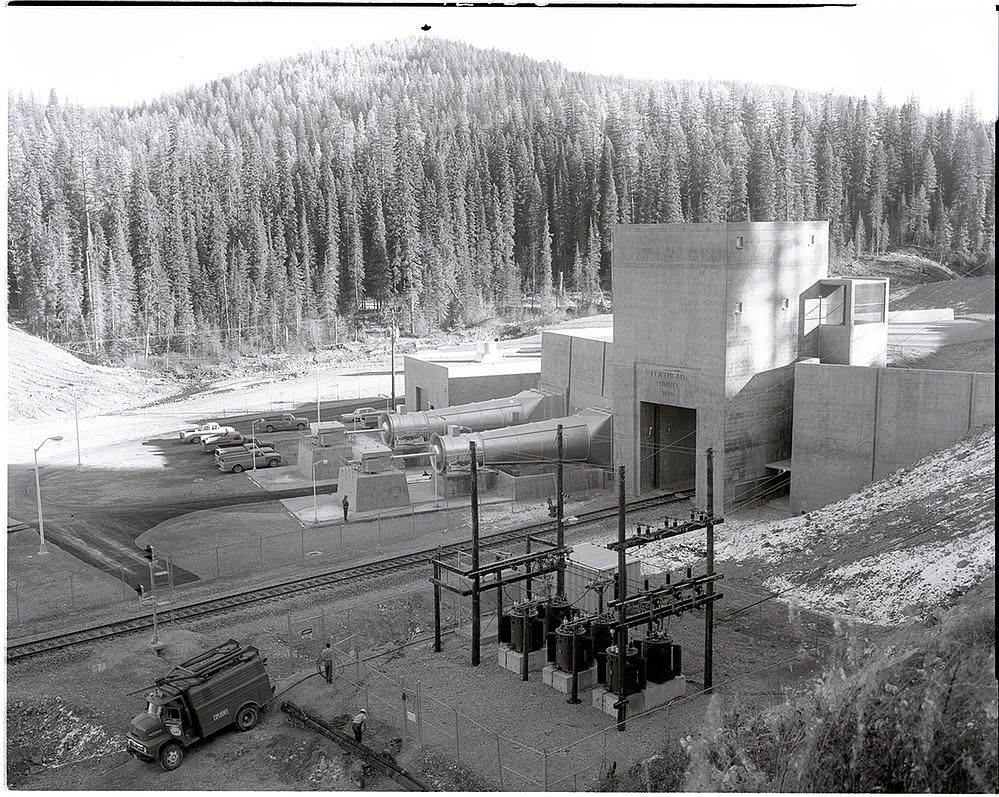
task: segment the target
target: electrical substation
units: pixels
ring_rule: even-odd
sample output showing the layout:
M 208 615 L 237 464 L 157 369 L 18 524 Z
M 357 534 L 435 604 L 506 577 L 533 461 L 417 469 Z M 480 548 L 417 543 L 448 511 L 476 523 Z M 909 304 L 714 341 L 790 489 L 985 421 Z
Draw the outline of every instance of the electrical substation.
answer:
M 684 695 L 687 685 L 683 663 L 695 660 L 706 690 L 712 688 L 713 604 L 722 597 L 714 562 L 714 531 L 726 511 L 770 501 L 798 513 L 823 506 L 985 424 L 994 424 L 994 374 L 888 369 L 889 280 L 829 275 L 827 222 L 617 225 L 613 237 L 614 326 L 543 330 L 540 345 L 509 350 L 487 341 L 469 350 L 426 351 L 405 355 L 405 404 L 362 429 L 318 423 L 300 444 L 300 468 L 338 475 L 339 492 L 358 513 L 402 507 L 410 502 L 404 468 L 416 465 L 432 483 L 434 499 L 460 496 L 470 501 L 472 537 L 468 549 L 432 560 L 437 651 L 441 651 L 441 592 L 452 592 L 470 605 L 471 664 L 481 665 L 483 644 L 512 677 L 539 679 L 574 703 L 584 703 L 614 716 L 623 731 L 626 718 Z M 492 495 L 514 502 L 547 498 L 556 541 L 535 534 L 486 548 L 480 545 L 478 504 Z M 604 491 L 619 504 L 616 540 L 567 545 L 564 497 L 584 491 Z M 702 562 L 649 584 L 628 550 L 678 537 L 704 541 Z M 629 537 L 625 503 L 643 497 L 690 499 L 696 508 L 687 516 L 636 526 Z M 703 650 L 682 650 L 669 635 L 669 620 L 692 614 L 703 621 Z

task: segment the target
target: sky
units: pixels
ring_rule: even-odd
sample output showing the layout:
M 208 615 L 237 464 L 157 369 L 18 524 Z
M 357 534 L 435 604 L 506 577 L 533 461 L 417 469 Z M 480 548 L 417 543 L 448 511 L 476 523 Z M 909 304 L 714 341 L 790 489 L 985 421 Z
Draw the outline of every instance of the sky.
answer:
M 53 87 L 62 99 L 87 105 L 108 104 L 129 105 L 273 60 L 312 50 L 333 49 L 401 38 L 433 36 L 558 62 L 571 70 L 652 79 L 736 80 L 875 98 L 880 90 L 889 104 L 899 105 L 915 95 L 924 111 L 959 108 L 970 99 L 983 118 L 995 119 L 999 84 L 998 35 L 996 5 L 980 0 L 925 1 L 857 0 L 856 5 L 815 8 L 630 8 L 503 7 L 321 7 L 243 8 L 222 5 L 195 7 L 4 7 L 0 13 L 7 89 L 46 98 Z

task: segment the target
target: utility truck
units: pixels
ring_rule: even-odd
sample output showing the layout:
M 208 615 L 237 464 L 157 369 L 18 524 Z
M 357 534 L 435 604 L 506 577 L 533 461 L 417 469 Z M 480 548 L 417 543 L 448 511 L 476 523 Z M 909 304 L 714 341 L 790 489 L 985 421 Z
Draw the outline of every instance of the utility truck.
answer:
M 283 458 L 274 448 L 263 448 L 252 445 L 246 445 L 230 448 L 216 449 L 215 462 L 220 471 L 238 473 L 250 468 L 276 467 L 282 463 Z
M 131 720 L 126 736 L 127 751 L 140 760 L 159 763 L 164 770 L 170 771 L 180 766 L 187 748 L 209 736 L 233 725 L 240 731 L 248 731 L 257 725 L 262 711 L 272 698 L 274 690 L 264 666 L 266 659 L 260 657 L 257 649 L 231 639 L 178 665 L 165 676 L 157 679 L 154 687 L 145 694 L 146 709 Z
M 341 415 L 342 422 L 346 425 L 360 426 L 364 428 L 373 428 L 377 426 L 381 411 L 372 407 L 360 407 L 349 413 Z
M 308 418 L 297 416 L 291 413 L 285 413 L 281 415 L 257 419 L 254 423 L 256 427 L 264 429 L 267 433 L 279 430 L 291 430 L 296 429 L 301 431 L 307 428 L 310 422 Z
M 190 427 L 180 430 L 179 434 L 179 438 L 182 442 L 195 443 L 200 443 L 204 437 L 236 431 L 230 426 L 223 426 L 217 422 L 211 421 L 198 426 Z

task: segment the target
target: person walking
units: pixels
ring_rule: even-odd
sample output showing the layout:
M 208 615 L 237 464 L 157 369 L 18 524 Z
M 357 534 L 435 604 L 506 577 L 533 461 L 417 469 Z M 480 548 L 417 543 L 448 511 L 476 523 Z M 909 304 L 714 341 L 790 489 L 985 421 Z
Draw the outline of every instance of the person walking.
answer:
M 333 654 L 333 650 L 330 642 L 327 642 L 324 649 L 321 654 L 321 658 L 324 674 L 327 684 L 332 684 Z
M 361 709 L 359 713 L 354 717 L 351 725 L 355 742 L 361 743 L 366 724 L 366 709 Z
M 343 519 L 345 523 L 348 519 L 349 505 L 349 501 L 347 495 L 344 496 L 342 500 L 343 514 Z

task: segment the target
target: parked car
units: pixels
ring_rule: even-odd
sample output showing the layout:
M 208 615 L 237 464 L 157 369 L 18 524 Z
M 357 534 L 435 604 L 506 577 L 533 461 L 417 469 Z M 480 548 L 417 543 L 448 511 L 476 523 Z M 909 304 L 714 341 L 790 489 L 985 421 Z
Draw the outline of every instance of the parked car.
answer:
M 354 410 L 353 412 L 344 414 L 341 417 L 342 422 L 347 425 L 362 426 L 366 428 L 374 428 L 377 424 L 381 411 L 372 407 L 362 407 Z
M 212 435 L 216 435 L 228 432 L 235 432 L 234 428 L 230 426 L 223 426 L 217 422 L 211 421 L 198 426 L 188 427 L 179 431 L 179 439 L 183 442 L 196 443 L 200 443 L 205 436 Z

